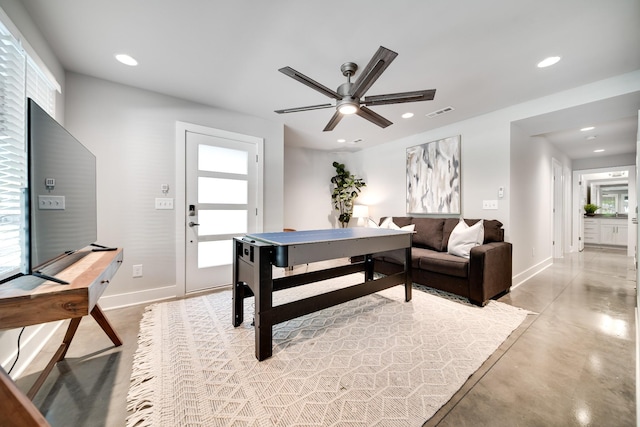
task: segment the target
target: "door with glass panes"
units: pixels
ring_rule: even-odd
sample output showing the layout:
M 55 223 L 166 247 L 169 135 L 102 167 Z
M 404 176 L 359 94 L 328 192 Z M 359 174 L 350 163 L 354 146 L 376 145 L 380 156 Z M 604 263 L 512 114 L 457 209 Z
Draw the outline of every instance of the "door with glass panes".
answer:
M 232 280 L 232 238 L 258 231 L 258 147 L 257 143 L 186 131 L 186 219 L 185 223 L 186 265 L 186 293 L 230 284 Z

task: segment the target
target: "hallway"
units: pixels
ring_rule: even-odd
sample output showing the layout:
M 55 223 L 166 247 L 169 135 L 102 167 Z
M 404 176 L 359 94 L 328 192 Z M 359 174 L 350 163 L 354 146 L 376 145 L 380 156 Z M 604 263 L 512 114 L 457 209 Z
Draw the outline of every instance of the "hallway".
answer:
M 636 274 L 632 258 L 626 256 L 626 250 L 587 247 L 583 253 L 567 254 L 545 270 L 498 300 L 539 314 L 529 317 L 453 398 L 425 426 L 636 426 L 635 351 L 635 280 Z
M 462 389 L 424 426 L 635 426 L 635 274 L 633 260 L 620 250 L 604 249 L 588 249 L 581 253 L 568 255 L 501 298 L 501 302 L 524 308 L 539 314 L 532 314 L 465 384 Z M 137 335 L 144 305 L 108 311 L 107 316 L 126 344 L 115 349 L 94 321 L 83 321 L 65 361 L 58 364 L 34 400 L 53 426 L 123 426 L 127 415 L 126 404 L 133 354 L 137 347 Z M 27 390 L 56 349 L 66 328 L 60 328 L 18 381 L 21 390 Z

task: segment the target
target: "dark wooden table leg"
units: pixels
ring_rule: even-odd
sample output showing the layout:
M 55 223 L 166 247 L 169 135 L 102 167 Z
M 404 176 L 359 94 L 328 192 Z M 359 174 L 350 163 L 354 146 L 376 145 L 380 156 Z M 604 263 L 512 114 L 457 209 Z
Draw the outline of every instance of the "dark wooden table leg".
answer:
M 97 303 L 90 313 L 95 320 L 111 340 L 116 347 L 121 346 L 122 344 L 122 340 L 112 326 L 98 305 Z
M 254 283 L 257 283 L 255 295 L 255 345 L 256 357 L 260 362 L 272 356 L 272 341 L 273 319 L 271 316 L 273 287 L 273 278 L 271 258 L 272 248 L 268 246 L 261 246 L 256 248 L 257 259 L 255 259 L 254 268 Z
M 412 297 L 412 264 L 411 247 L 405 248 L 405 298 L 406 302 L 410 301 Z
M 368 254 L 366 255 L 365 256 L 365 263 L 364 267 L 365 271 L 365 281 L 370 281 L 374 279 L 374 261 L 373 256 L 372 254 Z
M 233 262 L 232 285 L 232 318 L 233 326 L 237 327 L 241 325 L 243 321 L 244 297 L 244 286 L 239 275 L 240 261 L 241 263 L 240 257 L 242 253 L 242 242 L 234 240 L 233 244 Z

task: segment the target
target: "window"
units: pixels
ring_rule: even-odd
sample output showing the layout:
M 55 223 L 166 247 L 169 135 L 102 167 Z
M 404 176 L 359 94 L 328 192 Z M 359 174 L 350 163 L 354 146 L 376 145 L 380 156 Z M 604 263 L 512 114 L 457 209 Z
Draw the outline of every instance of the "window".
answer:
M 0 21 L 0 280 L 18 272 L 21 266 L 25 244 L 24 230 L 26 204 L 23 194 L 27 185 L 26 126 L 26 98 L 31 97 L 46 111 L 53 116 L 55 105 L 55 83 L 49 80 L 25 51 L 19 42 Z

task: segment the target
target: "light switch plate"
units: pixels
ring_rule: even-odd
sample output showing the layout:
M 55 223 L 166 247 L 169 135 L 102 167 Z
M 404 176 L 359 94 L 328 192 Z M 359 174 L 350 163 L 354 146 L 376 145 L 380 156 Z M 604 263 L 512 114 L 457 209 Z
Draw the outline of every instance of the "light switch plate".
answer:
M 155 209 L 160 210 L 170 210 L 174 209 L 174 199 L 172 198 L 156 198 L 155 201 Z
M 497 210 L 498 208 L 498 201 L 496 200 L 483 200 L 483 209 L 488 210 Z
M 65 196 L 58 196 L 42 195 L 38 195 L 38 208 L 41 210 L 65 210 Z

